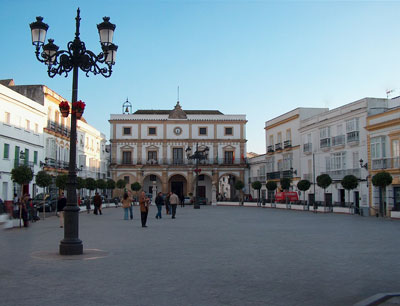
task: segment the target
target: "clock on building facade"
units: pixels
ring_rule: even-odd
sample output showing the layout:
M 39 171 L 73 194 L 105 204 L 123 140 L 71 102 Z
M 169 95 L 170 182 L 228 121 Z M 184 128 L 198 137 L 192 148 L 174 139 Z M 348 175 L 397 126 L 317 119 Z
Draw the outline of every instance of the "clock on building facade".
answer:
M 174 132 L 176 135 L 180 135 L 182 132 L 182 128 L 178 127 L 176 127 L 174 128 Z

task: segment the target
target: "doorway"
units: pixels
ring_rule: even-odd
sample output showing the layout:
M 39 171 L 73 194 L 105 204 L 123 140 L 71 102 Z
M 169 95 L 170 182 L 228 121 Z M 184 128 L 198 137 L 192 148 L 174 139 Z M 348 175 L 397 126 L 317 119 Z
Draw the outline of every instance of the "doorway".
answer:
M 394 197 L 394 210 L 396 211 L 400 211 L 400 187 L 393 187 Z
M 171 184 L 171 191 L 175 193 L 180 198 L 184 197 L 183 196 L 183 182 L 177 181 L 172 181 Z
M 359 195 L 359 191 L 354 191 L 354 201 L 355 209 L 354 213 L 356 214 L 360 214 L 360 210 Z
M 339 199 L 341 206 L 343 206 L 344 208 L 345 204 L 345 190 L 343 189 L 339 189 Z

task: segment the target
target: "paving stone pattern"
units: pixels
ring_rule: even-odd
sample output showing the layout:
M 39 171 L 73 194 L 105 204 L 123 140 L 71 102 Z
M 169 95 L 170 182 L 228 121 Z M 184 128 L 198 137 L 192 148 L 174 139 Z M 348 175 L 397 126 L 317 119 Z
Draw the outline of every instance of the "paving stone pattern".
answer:
M 98 250 L 104 257 L 82 256 L 73 261 L 57 255 L 59 242 L 63 237 L 63 230 L 59 228 L 58 218 L 54 217 L 32 224 L 29 228 L 0 230 L 0 305 L 186 305 L 351 305 L 379 292 L 400 292 L 400 243 L 400 221 L 350 215 L 322 214 L 250 207 L 206 207 L 196 210 L 191 207 L 178 208 L 176 220 L 164 215 L 161 220 L 155 220 L 156 208 L 151 206 L 147 228 L 141 228 L 138 207 L 135 207 L 134 220 L 123 220 L 122 208 L 104 208 L 102 216 L 80 213 L 80 236 L 86 250 Z M 37 254 L 51 254 L 46 258 Z

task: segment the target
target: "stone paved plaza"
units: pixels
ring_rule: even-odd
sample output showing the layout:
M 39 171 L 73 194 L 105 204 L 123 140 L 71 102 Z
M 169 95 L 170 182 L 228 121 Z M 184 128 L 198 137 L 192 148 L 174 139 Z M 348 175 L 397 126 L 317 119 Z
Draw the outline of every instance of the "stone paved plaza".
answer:
M 0 305 L 245 305 L 351 305 L 377 293 L 400 291 L 399 237 L 400 233 L 400 221 L 348 215 L 321 214 L 251 207 L 213 207 L 207 206 L 195 211 L 192 207 L 178 208 L 176 220 L 164 215 L 162 220 L 155 220 L 155 207 L 151 207 L 147 228 L 141 228 L 139 212 L 136 206 L 134 221 L 122 221 L 122 208 L 107 208 L 102 216 L 80 213 L 80 236 L 87 254 L 82 256 L 64 257 L 57 255 L 58 245 L 63 235 L 56 216 L 40 221 L 27 228 L 0 231 Z

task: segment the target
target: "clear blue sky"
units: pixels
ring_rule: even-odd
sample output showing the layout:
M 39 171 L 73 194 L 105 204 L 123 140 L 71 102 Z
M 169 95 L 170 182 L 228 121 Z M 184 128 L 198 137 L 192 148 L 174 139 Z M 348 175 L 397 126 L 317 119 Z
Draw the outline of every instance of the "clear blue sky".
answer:
M 0 60 L 0 79 L 13 78 L 17 85 L 44 84 L 66 98 L 71 99 L 72 76 L 48 78 L 46 66 L 36 60 L 31 40 L 29 25 L 39 15 L 50 25 L 47 38 L 54 38 L 57 45 L 64 49 L 68 41 L 74 39 L 76 8 L 81 7 L 81 38 L 89 49 L 98 54 L 100 48 L 96 24 L 101 22 L 103 16 L 110 16 L 112 22 L 117 25 L 114 42 L 119 46 L 114 72 L 111 78 L 80 74 L 79 83 L 79 98 L 87 103 L 85 119 L 109 137 L 109 113 L 121 113 L 123 103 L 128 96 L 135 109 L 172 109 L 177 99 L 177 86 L 180 85 L 180 101 L 184 109 L 217 109 L 226 114 L 246 114 L 248 121 L 247 127 L 248 151 L 265 153 L 264 123 L 268 120 L 297 107 L 336 107 L 366 97 L 386 97 L 386 89 L 395 89 L 394 95 L 400 95 L 400 2 L 368 1 L 133 1 L 126 0 L 102 1 L 4 1 L 0 2 L 2 50 Z

